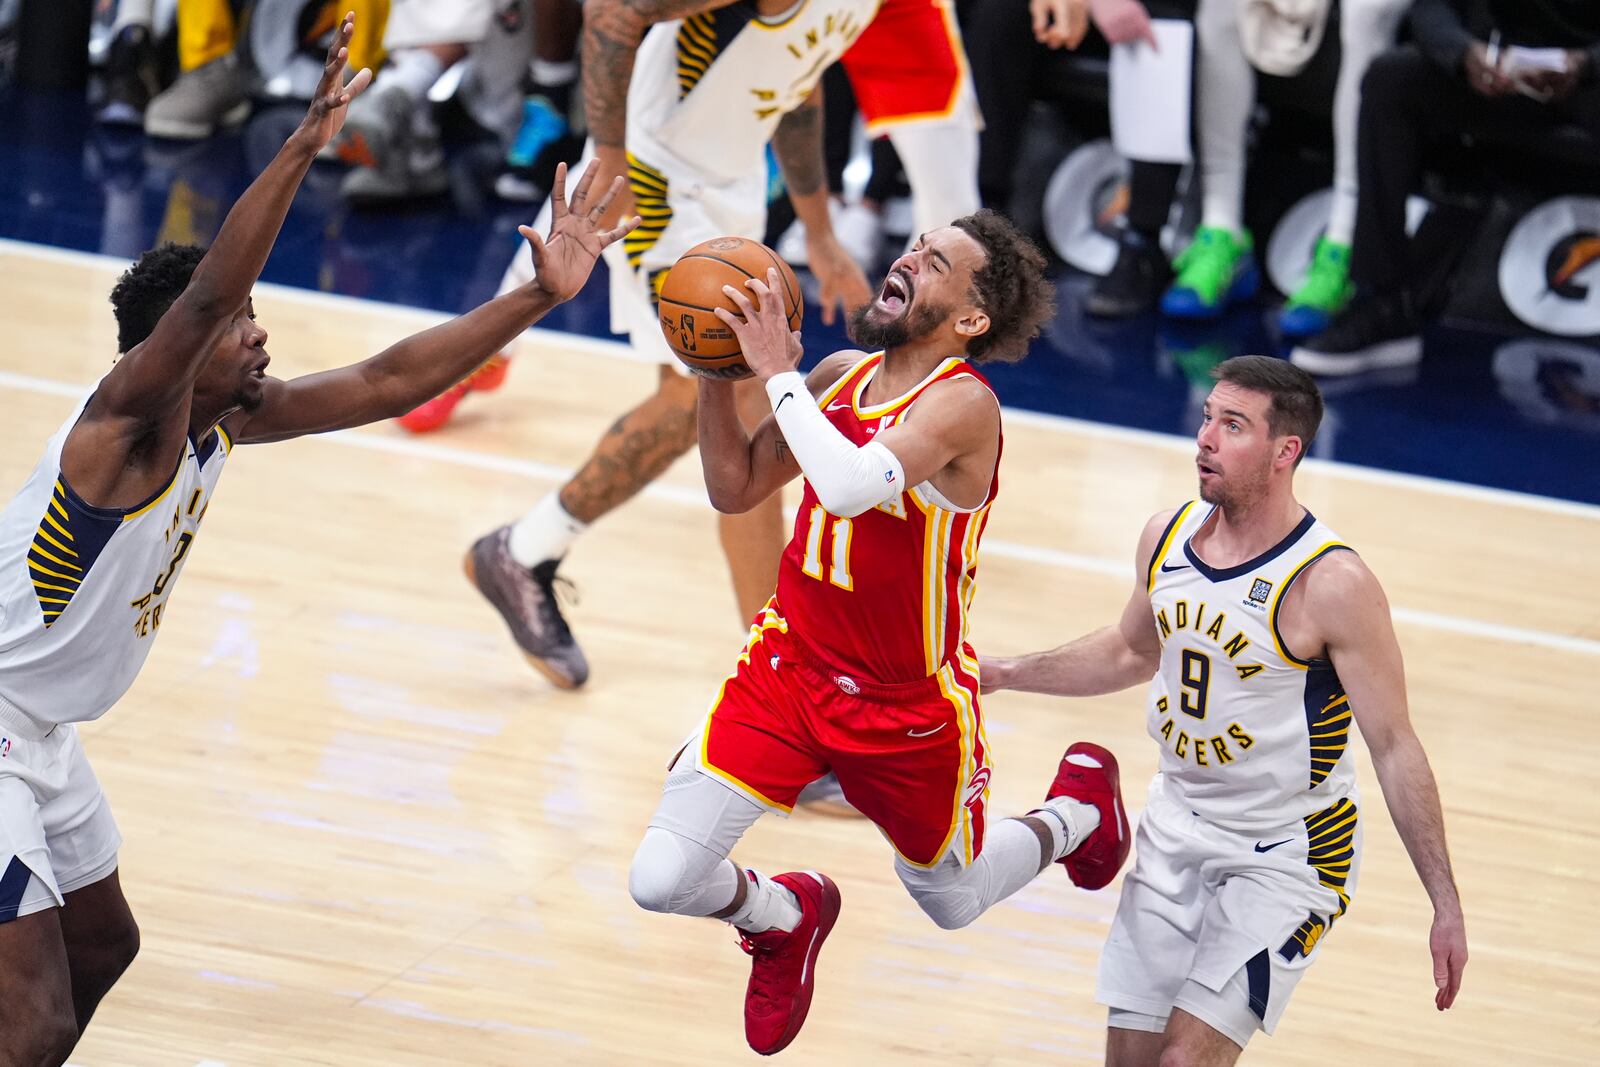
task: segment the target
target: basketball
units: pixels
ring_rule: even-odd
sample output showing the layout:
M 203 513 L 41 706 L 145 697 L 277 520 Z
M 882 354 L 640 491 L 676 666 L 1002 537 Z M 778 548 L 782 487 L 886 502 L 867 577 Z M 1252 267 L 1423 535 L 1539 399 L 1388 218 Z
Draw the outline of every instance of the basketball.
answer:
M 768 269 L 777 267 L 790 330 L 800 329 L 803 305 L 795 272 L 772 250 L 762 243 L 728 235 L 707 241 L 688 250 L 670 269 L 660 290 L 659 321 L 666 339 L 676 356 L 697 373 L 716 378 L 738 379 L 750 376 L 734 331 L 713 313 L 718 306 L 739 313 L 733 301 L 722 291 L 725 285 L 735 286 L 757 304 L 756 295 L 745 287 L 751 277 L 766 282 Z

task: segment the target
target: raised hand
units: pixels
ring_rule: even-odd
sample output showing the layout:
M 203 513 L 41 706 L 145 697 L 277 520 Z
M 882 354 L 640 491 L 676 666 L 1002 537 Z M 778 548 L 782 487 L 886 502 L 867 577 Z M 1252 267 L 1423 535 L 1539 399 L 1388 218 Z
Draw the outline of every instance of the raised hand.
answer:
M 299 132 L 311 141 L 315 151 L 327 145 L 343 126 L 349 104 L 365 90 L 372 80 L 372 72 L 365 67 L 346 85 L 345 80 L 349 42 L 353 34 L 355 14 L 349 11 L 336 30 L 326 58 L 323 72 L 312 98 L 308 111 L 300 126 Z
M 549 237 L 543 239 L 531 226 L 521 225 L 518 230 L 530 243 L 535 271 L 532 285 L 560 301 L 568 300 L 582 288 L 602 250 L 624 236 L 640 223 L 639 216 L 634 216 L 609 229 L 600 230 L 600 223 L 623 187 L 623 177 L 617 175 L 597 202 L 591 202 L 592 189 L 599 169 L 598 162 L 591 162 L 580 179 L 569 202 L 566 193 L 567 168 L 565 163 L 557 164 L 551 197 L 552 221 Z
M 839 243 L 836 237 L 828 234 L 812 234 L 808 229 L 807 240 L 808 265 L 820 284 L 819 302 L 821 307 L 821 319 L 826 326 L 835 322 L 836 307 L 842 306 L 846 313 L 872 300 L 873 292 L 861 268 Z
M 718 306 L 714 313 L 734 331 L 749 369 L 763 382 L 778 374 L 795 369 L 804 353 L 799 332 L 790 329 L 778 271 L 775 267 L 768 267 L 766 281 L 750 277 L 744 284 L 760 303 L 753 303 L 744 292 L 732 286 L 724 286 L 723 291 L 739 309 L 739 315 Z

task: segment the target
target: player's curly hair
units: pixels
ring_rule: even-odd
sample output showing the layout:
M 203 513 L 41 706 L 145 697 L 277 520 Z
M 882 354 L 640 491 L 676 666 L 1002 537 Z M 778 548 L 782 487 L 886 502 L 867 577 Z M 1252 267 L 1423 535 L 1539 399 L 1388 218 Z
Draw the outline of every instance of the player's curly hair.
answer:
M 1003 215 L 990 209 L 984 209 L 956 220 L 952 224 L 975 239 L 986 251 L 986 263 L 972 276 L 977 303 L 990 318 L 990 330 L 967 342 L 967 356 L 975 363 L 1020 361 L 1028 352 L 1030 344 L 1055 311 L 1054 288 L 1045 276 L 1046 259 L 1033 242 Z
M 119 278 L 110 295 L 118 327 L 118 351 L 124 354 L 149 337 L 160 319 L 187 287 L 195 269 L 207 251 L 198 245 L 165 243 L 146 252 Z

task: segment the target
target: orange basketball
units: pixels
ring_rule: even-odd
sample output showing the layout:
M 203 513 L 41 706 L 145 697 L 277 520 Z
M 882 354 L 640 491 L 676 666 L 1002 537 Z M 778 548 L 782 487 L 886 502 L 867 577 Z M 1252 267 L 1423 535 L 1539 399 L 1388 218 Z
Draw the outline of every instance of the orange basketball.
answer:
M 713 313 L 718 306 L 737 313 L 737 307 L 722 290 L 726 284 L 744 291 L 753 303 L 760 303 L 744 284 L 752 277 L 766 283 L 768 269 L 777 267 L 790 329 L 801 328 L 803 301 L 794 271 L 771 249 L 759 242 L 729 235 L 704 242 L 688 250 L 667 273 L 659 295 L 659 322 L 669 346 L 685 364 L 698 373 L 713 377 L 735 379 L 751 376 L 733 330 Z

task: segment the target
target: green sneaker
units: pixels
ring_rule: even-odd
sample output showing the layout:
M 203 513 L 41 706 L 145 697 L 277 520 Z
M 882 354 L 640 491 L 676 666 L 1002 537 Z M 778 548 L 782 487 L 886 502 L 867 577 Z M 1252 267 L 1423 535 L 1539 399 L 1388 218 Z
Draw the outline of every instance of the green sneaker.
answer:
M 1177 277 L 1162 297 L 1161 311 L 1171 317 L 1190 320 L 1208 320 L 1218 318 L 1228 305 L 1255 297 L 1261 279 L 1253 254 L 1253 241 L 1248 231 L 1233 232 L 1219 227 L 1202 226 L 1197 230 L 1193 241 L 1176 260 Z
M 1355 289 L 1349 278 L 1351 249 L 1349 244 L 1332 241 L 1325 237 L 1318 240 L 1312 264 L 1304 282 L 1290 297 L 1279 316 L 1279 328 L 1285 336 L 1295 338 L 1309 337 L 1319 334 L 1327 328 L 1333 316 L 1343 309 L 1353 296 Z

